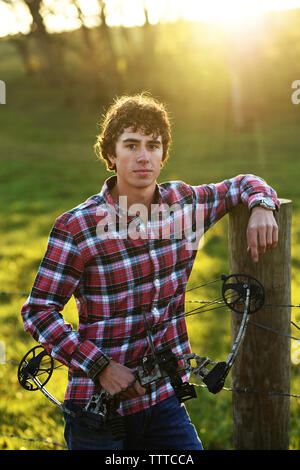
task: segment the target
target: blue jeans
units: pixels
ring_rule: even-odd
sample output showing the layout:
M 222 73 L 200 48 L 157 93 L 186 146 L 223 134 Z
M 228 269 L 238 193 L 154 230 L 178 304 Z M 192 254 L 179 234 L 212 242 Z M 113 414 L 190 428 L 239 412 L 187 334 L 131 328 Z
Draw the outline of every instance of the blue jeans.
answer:
M 113 441 L 110 429 L 103 429 L 103 431 L 94 431 L 79 424 L 76 419 L 67 414 L 64 414 L 65 422 L 65 437 L 69 450 L 155 450 L 203 450 L 202 445 L 197 435 L 195 428 L 191 422 L 185 407 L 174 395 L 167 399 L 145 410 L 124 417 L 126 433 L 126 439 L 119 441 Z M 79 408 L 65 401 L 65 405 L 70 409 L 74 411 Z

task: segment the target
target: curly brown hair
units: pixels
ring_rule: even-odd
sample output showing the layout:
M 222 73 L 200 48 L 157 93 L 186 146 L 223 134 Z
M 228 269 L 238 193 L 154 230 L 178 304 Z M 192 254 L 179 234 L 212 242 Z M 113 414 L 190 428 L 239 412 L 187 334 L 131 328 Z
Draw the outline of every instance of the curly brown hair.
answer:
M 126 128 L 132 128 L 135 133 L 139 128 L 147 135 L 161 136 L 162 140 L 163 148 L 162 167 L 169 155 L 169 149 L 171 142 L 171 129 L 169 117 L 164 105 L 146 93 L 143 93 L 132 96 L 124 96 L 117 98 L 107 111 L 102 124 L 102 132 L 98 135 L 94 147 L 97 157 L 105 161 L 108 170 L 115 171 L 117 167 L 109 161 L 108 155 L 115 155 L 115 146 L 118 138 Z

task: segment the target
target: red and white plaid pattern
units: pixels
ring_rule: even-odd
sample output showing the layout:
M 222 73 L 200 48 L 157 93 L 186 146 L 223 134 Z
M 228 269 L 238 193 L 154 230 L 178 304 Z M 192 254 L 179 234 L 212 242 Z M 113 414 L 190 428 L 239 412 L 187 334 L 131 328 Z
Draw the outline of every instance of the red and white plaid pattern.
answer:
M 146 334 L 142 313 L 143 311 L 152 330 L 155 347 L 169 346 L 176 355 L 190 352 L 184 313 L 184 300 L 185 290 L 197 251 L 188 247 L 186 237 L 157 238 L 157 228 L 148 223 L 148 236 L 134 239 L 119 236 L 111 218 L 106 218 L 113 237 L 100 237 L 96 227 L 102 222 L 108 206 L 115 211 L 115 221 L 119 220 L 119 207 L 114 202 L 108 190 L 117 182 L 115 176 L 106 180 L 100 193 L 91 197 L 81 204 L 58 217 L 52 227 L 46 252 L 42 260 L 31 293 L 21 311 L 25 329 L 56 359 L 69 367 L 68 383 L 65 398 L 83 405 L 96 390 L 94 382 L 88 378 L 88 373 L 93 364 L 104 353 L 116 361 L 133 369 L 140 365 L 143 356 L 151 353 Z M 199 206 L 203 212 L 204 232 L 213 225 L 234 206 L 241 202 L 250 208 L 255 201 L 264 196 L 271 197 L 279 208 L 276 192 L 261 179 L 252 175 L 241 175 L 217 184 L 190 186 L 178 180 L 160 184 L 156 188 L 156 204 L 188 206 L 193 208 L 190 224 L 194 227 L 196 210 Z M 119 411 L 123 414 L 130 414 L 146 408 L 170 396 L 174 392 L 167 378 L 151 385 L 149 391 L 142 397 L 122 401 Z M 61 311 L 73 294 L 76 300 L 79 318 L 78 331 L 74 331 L 70 325 L 65 323 Z M 161 227 L 167 222 L 156 220 L 155 224 Z M 133 216 L 128 218 L 128 223 L 132 222 Z

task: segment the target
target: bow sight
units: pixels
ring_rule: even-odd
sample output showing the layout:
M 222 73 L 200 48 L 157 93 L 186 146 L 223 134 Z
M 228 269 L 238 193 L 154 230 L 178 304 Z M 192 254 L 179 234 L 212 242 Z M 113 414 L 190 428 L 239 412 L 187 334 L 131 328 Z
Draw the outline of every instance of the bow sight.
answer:
M 244 338 L 250 315 L 256 312 L 264 305 L 265 297 L 265 292 L 261 283 L 253 277 L 243 274 L 235 274 L 228 276 L 222 274 L 222 297 L 225 305 L 236 313 L 241 315 L 241 322 L 240 327 L 226 361 L 216 362 L 207 357 L 201 356 L 191 353 L 176 356 L 170 347 L 164 347 L 160 349 L 155 348 L 151 329 L 144 314 L 144 323 L 151 354 L 142 358 L 142 363 L 134 373 L 142 386 L 147 387 L 153 382 L 158 381 L 163 378 L 169 378 L 177 398 L 182 402 L 196 397 L 194 386 L 182 380 L 181 373 L 193 372 L 207 387 L 210 392 L 216 394 L 222 389 L 226 378 L 236 358 Z M 53 359 L 42 346 L 36 346 L 29 351 L 20 362 L 18 370 L 18 380 L 22 387 L 29 391 L 40 390 L 47 398 L 64 412 L 79 420 L 81 424 L 95 430 L 99 430 L 106 426 L 111 428 L 115 440 L 122 440 L 125 436 L 122 418 L 117 412 L 120 402 L 118 395 L 112 396 L 103 390 L 99 393 L 92 395 L 85 408 L 77 412 L 70 411 L 46 390 L 45 386 L 51 377 L 54 369 L 54 363 Z M 196 363 L 193 367 L 191 361 Z
M 136 375 L 141 385 L 147 387 L 151 383 L 162 378 L 168 377 L 176 395 L 180 402 L 183 402 L 191 398 L 196 398 L 196 393 L 193 385 L 192 385 L 187 382 L 183 382 L 179 372 L 187 369 L 185 368 L 179 367 L 179 359 L 182 358 L 177 356 L 172 352 L 171 348 L 165 348 L 156 351 L 155 357 L 151 356 L 144 356 L 142 366 L 137 369 Z

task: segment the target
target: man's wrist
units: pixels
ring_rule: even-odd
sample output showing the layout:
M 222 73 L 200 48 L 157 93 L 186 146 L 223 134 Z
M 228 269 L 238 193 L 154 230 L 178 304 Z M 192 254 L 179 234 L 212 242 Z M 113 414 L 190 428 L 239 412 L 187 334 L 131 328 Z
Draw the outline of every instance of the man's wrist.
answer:
M 270 197 L 262 197 L 252 202 L 250 206 L 250 211 L 256 207 L 260 207 L 268 210 L 275 211 L 276 211 L 276 205 L 272 198 Z
M 100 357 L 100 358 L 96 360 L 90 369 L 87 375 L 88 375 L 88 379 L 89 378 L 95 382 L 96 382 L 97 378 L 102 371 L 108 366 L 111 360 L 112 359 L 104 354 Z

